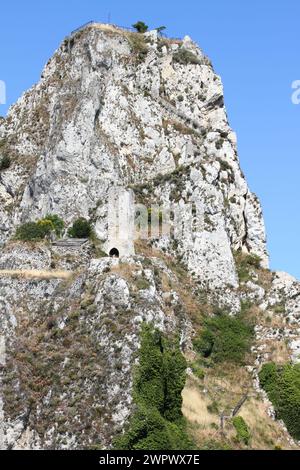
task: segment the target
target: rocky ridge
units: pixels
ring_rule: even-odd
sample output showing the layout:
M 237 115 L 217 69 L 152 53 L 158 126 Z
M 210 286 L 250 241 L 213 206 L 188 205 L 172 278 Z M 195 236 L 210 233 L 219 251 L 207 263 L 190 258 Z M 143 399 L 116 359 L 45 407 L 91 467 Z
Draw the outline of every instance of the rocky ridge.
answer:
M 299 332 L 300 283 L 287 274 L 269 272 L 264 223 L 259 199 L 249 190 L 238 160 L 235 135 L 229 126 L 224 104 L 222 83 L 200 48 L 187 36 L 182 41 L 162 38 L 154 31 L 141 35 L 107 25 L 93 24 L 66 38 L 45 67 L 40 82 L 23 95 L 0 124 L 0 155 L 10 155 L 12 165 L 0 173 L 0 233 L 2 248 L 0 259 L 0 331 L 1 396 L 0 407 L 0 443 L 3 448 L 85 448 L 111 446 L 113 438 L 121 431 L 132 410 L 132 372 L 138 356 L 140 326 L 145 322 L 153 322 L 161 331 L 180 333 L 182 349 L 188 358 L 193 355 L 192 339 L 205 305 L 209 315 L 215 305 L 235 314 L 249 301 L 257 322 L 253 364 L 249 365 L 248 382 L 255 382 L 260 365 L 270 360 L 300 360 Z M 118 186 L 133 191 L 136 201 L 147 205 L 171 203 L 180 208 L 184 220 L 190 219 L 187 203 L 198 203 L 203 209 L 203 225 L 176 242 L 169 236 L 136 242 L 136 255 L 118 260 L 103 256 L 99 258 L 92 242 L 79 248 L 53 246 L 47 242 L 29 244 L 13 241 L 17 225 L 55 213 L 69 225 L 79 216 L 92 221 L 98 242 L 104 245 L 108 237 L 107 215 L 109 189 Z M 45 271 L 54 269 L 70 271 L 71 279 L 45 279 L 41 273 L 33 279 L 25 277 L 28 270 Z M 241 257 L 258 256 L 261 265 L 248 269 L 246 279 L 239 271 Z M 25 275 L 9 276 L 1 271 L 22 269 Z M 285 433 L 282 441 L 289 442 Z

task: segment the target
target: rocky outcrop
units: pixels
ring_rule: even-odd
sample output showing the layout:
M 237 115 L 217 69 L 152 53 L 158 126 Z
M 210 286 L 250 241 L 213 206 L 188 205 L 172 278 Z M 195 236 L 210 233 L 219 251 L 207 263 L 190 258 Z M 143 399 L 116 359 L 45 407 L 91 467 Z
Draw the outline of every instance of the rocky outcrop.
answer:
M 132 409 L 132 376 L 139 346 L 139 333 L 142 322 L 152 322 L 162 330 L 179 334 L 183 351 L 192 355 L 192 339 L 196 315 L 204 305 L 217 305 L 232 313 L 240 312 L 242 302 L 251 300 L 264 312 L 276 312 L 288 320 L 282 335 L 290 340 L 290 355 L 297 360 L 299 345 L 299 282 L 281 274 L 270 277 L 262 211 L 258 199 L 249 189 L 238 160 L 235 134 L 229 126 L 224 104 L 222 83 L 200 48 L 187 36 L 183 41 L 161 38 L 156 31 L 142 35 L 106 25 L 92 24 L 66 38 L 45 67 L 40 82 L 23 95 L 0 124 L 0 155 L 10 155 L 11 167 L 0 172 L 0 236 L 2 244 L 0 259 L 0 365 L 1 371 L 0 426 L 0 445 L 5 448 L 88 448 L 96 446 L 111 446 L 114 436 L 121 431 Z M 39 219 L 50 213 L 59 215 L 68 227 L 77 217 L 85 217 L 92 222 L 97 240 L 107 254 L 116 240 L 109 231 L 109 193 L 116 188 L 135 197 L 136 203 L 172 207 L 186 227 L 194 227 L 177 239 L 168 234 L 136 242 L 135 252 L 131 238 L 121 247 L 132 255 L 114 260 L 97 251 L 92 243 L 74 246 L 16 243 L 11 241 L 18 224 Z M 235 255 L 237 251 L 260 258 L 260 273 L 268 273 L 268 284 L 255 271 L 246 286 L 239 277 Z M 68 279 L 46 279 L 37 271 L 66 270 L 72 274 Z M 257 338 L 278 338 L 274 332 L 258 325 Z M 35 279 L 26 277 L 26 270 L 35 270 Z M 10 270 L 21 270 L 25 274 L 10 274 Z
M 206 224 L 190 239 L 184 239 L 178 249 L 185 257 L 191 271 L 214 289 L 226 284 L 236 287 L 236 278 L 231 250 L 242 248 L 260 256 L 265 266 L 267 262 L 264 226 L 259 201 L 250 192 L 240 168 L 237 156 L 235 136 L 228 124 L 223 98 L 222 83 L 200 49 L 187 37 L 182 41 L 162 40 L 155 31 L 144 36 L 98 25 L 92 25 L 65 40 L 43 71 L 41 81 L 28 92 L 12 107 L 0 133 L 5 151 L 16 154 L 12 167 L 3 174 L 1 179 L 2 207 L 3 212 L 1 237 L 4 242 L 13 232 L 17 223 L 40 217 L 50 212 L 57 213 L 69 224 L 77 215 L 93 219 L 98 236 L 105 241 L 108 237 L 106 224 L 107 198 L 108 191 L 115 183 L 136 188 L 142 184 L 149 201 L 156 203 L 171 202 L 182 207 L 184 202 L 202 203 Z M 189 51 L 195 58 L 195 63 L 178 63 L 176 56 L 180 50 Z M 207 269 L 207 252 L 211 260 Z
M 38 274 L 31 280 L 20 275 L 12 279 L 1 275 L 1 388 L 3 397 L 1 425 L 2 448 L 58 448 L 73 449 L 109 446 L 130 414 L 132 403 L 131 391 L 132 383 L 132 369 L 137 357 L 140 326 L 143 322 L 151 322 L 164 331 L 181 331 L 181 345 L 186 351 L 189 347 L 191 324 L 186 307 L 171 286 L 180 284 L 175 274 L 171 273 L 164 262 L 154 258 L 146 263 L 142 256 L 121 261 L 108 258 L 94 259 L 68 281 L 39 278 Z M 24 262 L 18 257 L 19 270 L 28 268 L 27 258 L 31 258 L 31 267 L 47 269 L 52 254 L 45 245 L 30 251 L 24 250 Z M 46 254 L 42 265 L 41 252 Z

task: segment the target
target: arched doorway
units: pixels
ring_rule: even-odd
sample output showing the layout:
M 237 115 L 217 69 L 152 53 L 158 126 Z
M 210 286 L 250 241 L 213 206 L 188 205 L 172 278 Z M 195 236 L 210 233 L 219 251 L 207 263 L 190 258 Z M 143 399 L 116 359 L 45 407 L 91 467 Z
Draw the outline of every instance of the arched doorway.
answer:
M 119 250 L 116 248 L 112 248 L 110 251 L 109 255 L 111 256 L 109 257 L 118 258 L 119 258 L 120 254 L 119 256 Z

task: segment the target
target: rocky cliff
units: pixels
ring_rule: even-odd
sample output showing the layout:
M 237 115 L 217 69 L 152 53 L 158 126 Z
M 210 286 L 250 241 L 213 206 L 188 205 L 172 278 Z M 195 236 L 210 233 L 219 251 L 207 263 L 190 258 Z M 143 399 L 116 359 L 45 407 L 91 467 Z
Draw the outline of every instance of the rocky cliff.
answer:
M 204 316 L 213 314 L 215 307 L 237 315 L 247 303 L 256 323 L 256 336 L 248 366 L 243 369 L 238 398 L 245 384 L 253 390 L 249 407 L 266 407 L 256 419 L 272 430 L 275 441 L 286 447 L 294 446 L 283 426 L 273 422 L 268 413 L 270 407 L 258 386 L 257 373 L 262 362 L 298 360 L 299 351 L 300 284 L 288 275 L 269 272 L 263 216 L 259 201 L 249 189 L 238 160 L 235 135 L 229 126 L 224 103 L 222 84 L 207 57 L 189 37 L 179 40 L 161 38 L 156 31 L 142 35 L 106 25 L 92 24 L 67 37 L 45 67 L 40 82 L 22 96 L 0 123 L 0 156 L 10 156 L 10 167 L 2 170 L 0 176 L 0 234 L 2 246 L 0 260 L 0 340 L 1 388 L 0 415 L 0 439 L 2 448 L 83 448 L 112 446 L 112 439 L 122 431 L 133 409 L 132 389 L 134 364 L 138 362 L 140 328 L 144 322 L 151 323 L 167 334 L 178 333 L 182 352 L 189 358 L 195 355 L 192 341 Z M 107 221 L 110 190 L 117 187 L 133 193 L 135 200 L 148 206 L 170 204 L 179 210 L 183 220 L 196 217 L 187 210 L 190 202 L 203 209 L 201 225 L 176 241 L 169 235 L 136 241 L 134 254 L 117 260 L 105 255 L 105 248 L 110 235 Z M 54 245 L 49 241 L 27 243 L 14 240 L 16 229 L 20 224 L 40 219 L 50 213 L 59 215 L 68 228 L 76 218 L 83 217 L 93 225 L 95 239 L 81 246 Z M 194 402 L 205 403 L 208 385 L 194 384 L 191 371 L 183 399 L 194 393 Z M 234 385 L 229 377 L 223 395 L 229 398 Z M 184 402 L 186 416 L 196 423 L 199 417 L 193 417 Z

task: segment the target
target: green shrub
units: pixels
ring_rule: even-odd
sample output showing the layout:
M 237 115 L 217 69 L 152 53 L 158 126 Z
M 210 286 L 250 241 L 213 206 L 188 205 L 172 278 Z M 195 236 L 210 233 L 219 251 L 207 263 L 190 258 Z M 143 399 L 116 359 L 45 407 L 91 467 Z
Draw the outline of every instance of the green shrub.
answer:
M 156 30 L 158 33 L 159 34 L 160 34 L 164 31 L 166 30 L 166 26 L 159 26 L 161 27 L 157 27 Z
M 143 21 L 139 21 L 131 26 L 135 29 L 136 29 L 136 31 L 140 33 L 144 33 L 147 32 L 148 28 L 148 27 Z
M 64 228 L 64 221 L 58 216 L 54 214 L 47 214 L 45 218 L 45 220 L 51 221 L 50 222 L 53 224 L 56 235 L 59 237 L 62 235 Z
M 139 278 L 136 282 L 136 286 L 138 290 L 145 290 L 149 289 L 150 285 L 149 281 L 147 279 L 143 278 Z
M 206 319 L 204 323 L 204 327 L 199 336 L 196 337 L 194 341 L 194 346 L 197 352 L 201 354 L 205 358 L 209 358 L 215 362 L 231 362 L 239 364 L 243 363 L 245 355 L 250 349 L 251 341 L 253 334 L 253 328 L 240 315 L 238 316 L 232 317 L 227 314 L 221 314 L 221 315 Z
M 32 222 L 26 223 L 22 225 L 17 228 L 15 238 L 19 240 L 26 241 L 42 240 L 50 236 L 51 232 L 55 232 L 57 236 L 61 235 L 64 225 L 64 221 L 57 216 L 48 214 L 45 218 L 41 219 L 36 222 Z
M 139 61 L 143 62 L 148 53 L 149 50 L 147 44 L 143 35 L 138 35 L 135 33 L 129 33 L 127 37 L 130 44 L 133 52 L 136 56 Z
M 261 259 L 257 255 L 247 254 L 240 252 L 235 253 L 235 258 L 237 270 L 240 282 L 247 282 L 252 279 L 251 272 L 252 269 L 256 270 L 260 269 L 261 265 Z
M 184 48 L 185 47 L 181 47 L 173 56 L 173 61 L 180 64 L 184 65 L 191 64 L 201 64 L 200 60 L 194 53 L 189 50 Z
M 9 156 L 3 156 L 0 161 L 0 171 L 5 170 L 9 168 L 11 164 L 11 160 Z
M 191 369 L 193 373 L 198 379 L 203 380 L 205 376 L 205 374 L 203 370 L 198 364 L 199 363 L 195 362 L 191 364 L 190 365 Z
M 232 422 L 237 434 L 237 438 L 238 440 L 246 445 L 249 445 L 250 440 L 251 436 L 247 425 L 244 419 L 240 416 L 237 416 L 233 418 Z
M 83 218 L 79 218 L 74 222 L 72 226 L 68 231 L 68 235 L 72 238 L 80 238 L 84 239 L 85 238 L 89 238 L 92 234 L 92 228 L 90 224 L 87 220 Z
M 26 241 L 42 240 L 48 236 L 54 228 L 50 221 L 41 221 L 37 222 L 32 222 L 26 223 L 22 225 L 17 228 L 15 237 L 17 240 Z
M 292 365 L 288 364 L 283 366 L 278 366 L 273 363 L 268 363 L 263 366 L 259 374 L 260 384 L 267 394 L 274 407 L 276 413 L 276 417 L 283 420 L 289 432 L 293 438 L 300 440 L 300 364 Z
M 207 411 L 211 414 L 218 414 L 219 412 L 219 410 L 218 405 L 216 401 L 213 401 L 211 404 L 207 405 Z
M 185 423 L 182 413 L 182 398 L 181 394 L 185 384 L 185 378 L 186 362 L 180 351 L 178 342 L 167 339 L 157 330 L 147 324 L 142 330 L 141 339 L 141 346 L 139 356 L 139 365 L 136 371 L 133 394 L 136 410 L 130 420 L 126 432 L 116 440 L 115 447 L 120 450 L 179 450 L 193 448 L 192 444 L 186 432 Z
M 37 222 L 37 225 L 39 229 L 41 234 L 41 238 L 45 238 L 50 235 L 51 232 L 55 231 L 55 228 L 51 220 L 43 219 L 42 219 Z

